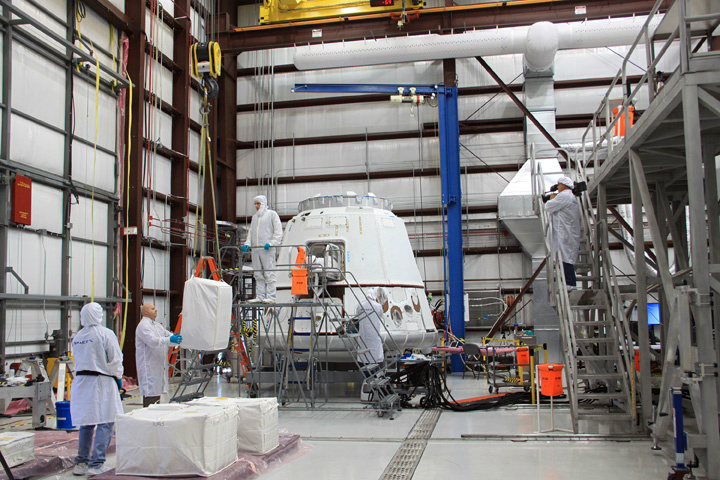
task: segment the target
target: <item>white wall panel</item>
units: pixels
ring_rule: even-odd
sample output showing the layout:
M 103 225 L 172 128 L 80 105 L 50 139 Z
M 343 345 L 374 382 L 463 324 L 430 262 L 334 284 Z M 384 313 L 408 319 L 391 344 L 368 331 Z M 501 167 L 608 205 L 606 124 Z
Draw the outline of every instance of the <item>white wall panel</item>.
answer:
M 163 54 L 172 60 L 174 55 L 173 46 L 173 32 L 171 28 L 164 23 L 161 19 L 154 15 L 152 15 L 150 10 L 146 10 L 145 26 L 145 30 L 148 36 L 148 40 L 158 47 Z M 165 10 L 169 12 L 174 12 L 174 7 L 172 1 L 168 1 L 169 5 Z
M 153 109 L 150 130 L 148 131 L 149 126 L 146 122 L 143 129 L 145 137 L 155 142 L 159 141 L 164 146 L 171 149 L 172 143 L 172 117 L 169 115 L 157 109 Z M 148 115 L 147 110 L 145 115 Z
M 63 99 L 65 95 L 65 70 L 16 42 L 12 46 L 12 77 L 11 100 L 13 109 L 16 109 L 59 128 L 65 128 L 64 103 Z
M 11 115 L 11 136 L 10 154 L 11 160 L 29 165 L 42 170 L 57 174 L 62 176 L 64 169 L 64 135 L 41 126 L 17 115 Z
M 145 56 L 146 65 L 145 88 L 161 98 L 163 100 L 171 104 L 172 104 L 172 93 L 173 89 L 172 82 L 172 72 L 168 71 L 159 61 L 154 60 L 148 55 Z
M 200 124 L 202 120 L 200 111 L 202 103 L 202 98 L 196 91 L 191 89 L 190 98 L 190 118 L 194 121 Z
M 85 81 L 78 80 L 74 81 L 74 111 L 75 127 L 74 134 L 94 144 L 96 128 L 96 119 L 95 112 L 96 104 L 95 85 Z M 117 98 L 99 91 L 97 106 L 97 140 L 98 144 L 109 150 L 115 150 L 116 146 L 117 124 Z M 56 97 L 52 102 L 62 104 Z M 58 98 L 62 98 L 63 94 Z
M 166 290 L 169 288 L 169 253 L 163 250 L 145 247 L 143 250 L 143 287 L 151 289 Z
M 192 130 L 189 130 L 188 135 L 188 153 L 190 162 L 197 164 L 199 163 L 200 153 L 200 134 Z
M 419 206 L 422 199 L 424 209 L 440 205 L 441 186 L 439 177 L 422 177 L 417 179 L 401 178 L 349 181 L 335 181 L 278 185 L 274 192 L 269 192 L 267 187 L 238 187 L 236 198 L 237 211 L 239 215 L 252 213 L 252 198 L 259 194 L 267 195 L 271 206 L 281 214 L 296 214 L 298 202 L 318 194 L 325 195 L 337 195 L 352 191 L 361 195 L 371 192 L 380 197 L 388 198 L 393 204 L 393 209 L 408 209 Z M 463 175 L 463 198 L 471 205 L 495 205 L 499 194 L 508 183 L 495 173 Z M 514 172 L 504 172 L 503 176 L 509 180 L 514 177 Z M 418 182 L 422 182 L 422 190 Z
M 34 5 L 25 0 L 14 0 L 12 3 L 24 12 L 40 22 L 55 33 L 65 38 L 66 34 L 65 27 L 59 23 L 51 16 L 44 13 Z M 47 44 L 53 49 L 64 54 L 65 48 L 44 34 L 40 33 L 37 29 L 31 26 L 23 25 L 18 25 L 16 28 L 23 30 L 39 40 Z M 62 0 L 53 0 L 51 1 L 44 1 L 40 4 L 49 10 L 55 15 L 61 19 L 66 20 L 66 2 Z M 14 14 L 12 18 L 17 18 Z
M 171 194 L 171 178 L 172 162 L 168 159 L 157 154 L 154 155 L 150 154 L 143 159 L 144 169 L 146 177 L 149 175 L 152 183 L 150 187 L 153 191 L 167 195 Z M 143 184 L 147 185 L 147 180 Z
M 93 147 L 76 141 L 72 145 L 72 177 L 75 182 L 80 182 L 89 185 L 95 185 L 95 188 L 107 192 L 114 193 L 116 189 L 116 157 L 99 150 L 95 153 Z
M 71 246 L 71 282 L 70 295 L 91 295 L 93 283 L 93 246 L 88 243 L 76 241 L 72 241 Z M 94 267 L 94 273 L 95 297 L 107 297 L 107 292 L 106 287 L 108 275 L 107 268 L 107 247 L 95 244 L 94 249 L 95 256 Z
M 51 232 L 61 234 L 63 227 L 63 193 L 61 190 L 35 182 L 32 186 L 32 220 L 31 227 L 35 229 L 45 229 Z
M 199 13 L 195 8 L 191 8 L 191 32 L 195 39 L 199 41 L 205 41 L 205 20 Z
M 466 290 L 509 288 L 521 288 L 528 276 L 526 269 L 527 260 L 523 254 L 502 254 L 498 255 L 466 255 L 465 260 L 464 276 L 466 280 L 465 285 Z M 443 289 L 443 257 L 421 257 L 416 259 L 421 275 L 427 283 L 427 289 L 436 291 Z
M 79 203 L 71 205 L 71 222 L 73 225 L 72 233 L 73 237 L 77 237 L 89 240 L 94 240 L 100 242 L 108 242 L 108 226 L 109 204 L 96 200 L 92 201 L 90 197 L 79 196 Z
M 83 39 L 92 42 L 93 45 L 101 48 L 111 53 L 115 49 L 116 63 L 116 69 L 119 64 L 118 57 L 119 33 L 118 29 L 113 29 L 114 40 L 111 40 L 110 33 L 110 24 L 90 8 L 86 8 L 86 16 L 82 21 L 80 25 Z M 97 50 L 96 52 L 101 63 L 112 68 L 112 55 L 109 56 Z
M 150 237 L 165 242 L 169 242 L 169 234 L 167 230 L 171 224 L 165 221 L 170 219 L 170 206 L 163 203 L 163 202 L 151 199 L 150 204 L 152 220 L 149 230 L 145 229 L 148 224 L 147 205 L 147 201 L 143 200 L 143 221 L 145 236 Z
M 188 180 L 189 178 L 188 187 L 188 199 L 190 204 L 194 205 L 198 205 L 198 174 L 191 170 L 188 173 Z
M 44 290 L 47 295 L 61 295 L 61 269 L 62 239 L 39 235 L 33 232 L 11 229 L 8 232 L 7 260 L 8 266 L 12 267 L 29 287 L 29 294 L 42 294 Z M 15 293 L 23 293 L 23 289 L 13 276 L 7 275 L 8 292 Z
M 5 335 L 6 341 L 13 342 L 39 340 L 44 340 L 47 332 L 48 338 L 54 329 L 59 329 L 61 320 L 60 311 L 47 308 L 43 311 L 42 308 L 24 309 L 14 309 L 8 308 L 6 316 L 7 322 Z M 25 348 L 27 352 L 48 350 L 48 345 L 39 345 L 16 347 L 9 347 L 7 352 L 11 353 L 11 349 L 16 349 Z
M 115 6 L 123 12 L 125 12 L 125 4 L 126 0 L 108 0 L 109 2 L 110 3 Z M 133 0 L 129 0 L 131 1 Z

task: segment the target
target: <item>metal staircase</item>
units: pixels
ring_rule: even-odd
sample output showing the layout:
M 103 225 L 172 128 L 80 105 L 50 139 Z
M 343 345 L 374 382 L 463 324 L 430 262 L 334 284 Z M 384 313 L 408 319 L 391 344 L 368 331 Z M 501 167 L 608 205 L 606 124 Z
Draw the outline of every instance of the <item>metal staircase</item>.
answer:
M 562 340 L 563 355 L 573 431 L 579 433 L 579 420 L 592 418 L 597 419 L 627 421 L 634 430 L 636 423 L 634 376 L 634 353 L 628 323 L 622 308 L 623 302 L 611 262 L 607 245 L 598 245 L 594 240 L 597 228 L 608 228 L 605 219 L 598 220 L 587 194 L 583 193 L 579 200 L 581 215 L 581 248 L 576 268 L 578 289 L 568 290 L 565 281 L 560 252 L 553 252 L 552 230 L 549 217 L 542 204 L 538 202 L 538 213 L 546 240 L 549 298 L 557 313 Z M 537 177 L 538 192 L 542 192 L 542 170 Z M 584 172 L 579 172 L 580 178 L 584 179 Z

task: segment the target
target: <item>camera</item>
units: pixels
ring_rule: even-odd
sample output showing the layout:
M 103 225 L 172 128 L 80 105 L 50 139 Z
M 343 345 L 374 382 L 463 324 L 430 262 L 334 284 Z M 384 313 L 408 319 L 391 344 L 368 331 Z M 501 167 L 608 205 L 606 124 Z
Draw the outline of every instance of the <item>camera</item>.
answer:
M 579 197 L 583 192 L 587 191 L 587 186 L 586 182 L 582 181 L 583 182 L 574 182 L 574 186 L 571 191 L 574 195 Z M 542 194 L 541 197 L 543 203 L 547 203 L 551 198 L 551 197 L 558 189 L 558 185 L 556 184 L 550 187 L 549 191 Z

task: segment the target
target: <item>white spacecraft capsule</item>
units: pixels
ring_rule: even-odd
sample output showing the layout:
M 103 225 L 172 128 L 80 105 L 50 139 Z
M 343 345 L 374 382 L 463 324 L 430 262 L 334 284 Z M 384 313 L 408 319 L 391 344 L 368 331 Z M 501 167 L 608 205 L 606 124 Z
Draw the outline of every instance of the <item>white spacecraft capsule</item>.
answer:
M 389 200 L 371 195 L 364 196 L 354 195 L 316 196 L 299 203 L 300 212 L 287 223 L 277 260 L 278 266 L 290 266 L 295 262 L 298 249 L 294 246 L 305 246 L 310 262 L 317 262 L 327 279 L 328 302 L 338 306 L 335 312 L 343 311 L 351 317 L 367 290 L 373 287 L 383 287 L 388 299 L 383 305 L 385 328 L 381 332 L 386 353 L 411 349 L 427 350 L 438 342 L 438 335 L 427 299 L 423 281 L 416 263 L 403 220 L 392 213 Z M 350 361 L 350 356 L 342 340 L 336 333 L 332 322 L 326 318 L 332 310 L 314 305 L 310 297 L 294 297 L 291 293 L 291 275 L 281 270 L 277 275 L 277 304 L 307 302 L 308 306 L 276 307 L 263 316 L 264 328 L 259 337 L 265 348 L 275 351 L 286 350 L 289 340 L 287 330 L 292 326 L 294 333 L 292 340 L 294 349 L 311 349 L 317 357 L 330 361 Z

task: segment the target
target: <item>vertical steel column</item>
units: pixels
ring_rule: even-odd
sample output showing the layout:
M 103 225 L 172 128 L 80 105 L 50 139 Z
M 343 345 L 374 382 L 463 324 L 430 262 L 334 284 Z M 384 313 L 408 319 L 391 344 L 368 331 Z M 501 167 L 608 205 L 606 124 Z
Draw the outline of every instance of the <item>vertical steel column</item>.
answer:
M 237 118 L 237 55 L 224 55 L 222 76 L 218 79 L 220 88 L 219 101 L 217 105 L 217 114 L 218 124 L 216 141 L 218 158 L 218 177 L 220 184 L 217 197 L 221 219 L 234 223 L 236 219 L 236 159 L 237 153 L 236 142 L 237 132 L 236 128 Z M 237 22 L 237 6 L 234 0 L 220 0 L 221 22 L 218 31 L 229 31 Z
M 74 85 L 72 59 L 74 54 L 66 48 L 66 64 L 64 69 L 66 74 L 65 91 L 65 103 L 64 110 L 65 114 L 64 165 L 64 178 L 72 178 L 72 173 L 73 110 L 72 99 Z M 71 214 L 72 194 L 66 187 L 63 191 L 63 202 L 62 213 L 63 217 L 61 257 L 61 295 L 70 296 L 70 280 L 69 276 L 71 264 L 71 230 L 70 226 Z M 72 304 L 63 301 L 61 305 L 60 321 L 61 338 L 59 356 L 69 349 L 70 325 Z M 68 0 L 66 10 L 66 18 L 68 26 L 66 38 L 70 43 L 74 42 L 75 25 L 75 2 Z M 113 269 L 107 269 L 108 274 Z M 108 221 L 108 227 L 112 222 Z M 108 320 L 112 317 L 106 316 Z
M 697 300 L 693 311 L 695 319 L 698 363 L 710 367 L 717 361 L 713 336 L 712 315 L 710 297 L 710 280 L 708 250 L 708 236 L 703 187 L 704 183 L 701 128 L 697 85 L 688 85 L 682 91 L 687 176 L 689 200 L 691 254 L 693 270 L 693 283 L 697 293 Z M 701 402 L 703 425 L 699 425 L 701 432 L 706 435 L 705 467 L 708 478 L 720 478 L 720 455 L 720 434 L 718 420 L 718 379 L 710 373 L 700 378 Z
M 0 134 L 0 156 L 5 159 L 9 158 L 10 146 L 12 60 L 12 42 L 13 28 L 12 23 L 6 23 L 3 44 L 2 101 L 4 105 L 2 115 L 2 130 Z M 0 293 L 6 293 L 7 284 L 5 271 L 7 264 L 7 242 L 10 214 L 10 192 L 8 170 L 0 169 Z M 7 310 L 6 301 L 0 298 L 0 374 L 5 372 Z M 10 16 L 8 10 L 4 9 L 3 16 Z
M 190 12 L 191 4 L 190 0 L 175 0 L 175 15 L 178 26 L 174 31 L 173 59 L 183 70 L 173 73 L 173 106 L 180 112 L 180 116 L 174 117 L 172 121 L 172 149 L 183 156 L 173 156 L 171 175 L 171 192 L 175 200 L 171 205 L 171 219 L 176 226 L 186 224 L 189 213 L 188 189 L 189 169 L 190 87 L 190 66 L 191 20 L 185 16 L 185 12 Z M 188 244 L 182 233 L 177 230 L 173 230 L 170 237 L 170 281 L 169 285 L 170 309 L 168 313 L 170 327 L 174 329 L 182 309 L 182 295 L 185 281 L 188 277 L 187 267 L 188 263 Z
M 718 203 L 718 191 L 717 178 L 715 174 L 716 170 L 715 153 L 715 144 L 711 143 L 703 143 L 703 149 L 704 171 L 706 172 L 705 181 L 705 193 L 707 209 L 708 225 L 710 244 L 710 264 L 717 265 L 720 261 L 720 209 Z M 713 318 L 716 326 L 715 345 L 716 362 L 720 365 L 720 335 L 717 334 L 717 327 L 720 322 L 720 302 L 714 300 L 713 305 Z M 717 382 L 718 392 L 718 399 L 720 399 L 720 382 Z
M 638 328 L 638 341 L 640 360 L 640 391 L 642 419 L 641 428 L 645 429 L 652 417 L 652 396 L 649 354 L 650 349 L 649 340 L 649 331 L 647 315 L 647 273 L 644 236 L 643 206 L 638 179 L 635 170 L 631 168 L 631 191 L 633 222 L 633 232 L 636 278 L 636 301 Z M 639 156 L 631 149 L 630 154 L 630 162 L 641 161 Z M 634 366 L 628 366 L 630 373 L 634 376 Z M 662 251 L 657 253 L 662 256 Z M 649 222 L 654 219 L 648 218 Z
M 138 28 L 129 35 L 129 52 L 127 69 L 133 83 L 133 103 L 129 107 L 132 113 L 132 127 L 127 133 L 130 142 L 129 195 L 125 200 L 125 207 L 129 215 L 129 224 L 124 227 L 137 227 L 137 234 L 124 237 L 129 243 L 129 254 L 124 260 L 129 268 L 129 279 L 126 287 L 130 290 L 131 301 L 127 306 L 127 319 L 124 349 L 123 347 L 125 373 L 130 376 L 136 376 L 135 352 L 135 329 L 141 318 L 140 309 L 142 302 L 142 240 L 143 236 L 142 205 L 143 197 L 142 184 L 143 151 L 145 104 L 145 85 L 144 74 L 146 55 L 145 51 L 146 39 L 144 32 L 146 11 L 145 2 L 133 1 L 126 4 L 127 14 L 132 24 Z
M 448 302 L 446 306 L 447 322 L 455 336 L 463 339 L 465 334 L 464 315 L 464 288 L 462 230 L 462 201 L 459 144 L 458 105 L 457 99 L 458 93 L 457 87 L 439 87 L 439 127 L 441 163 L 442 203 L 447 219 L 447 238 L 444 242 L 447 257 L 449 282 Z M 452 372 L 460 372 L 464 371 L 464 365 L 459 355 L 453 355 L 451 362 Z

